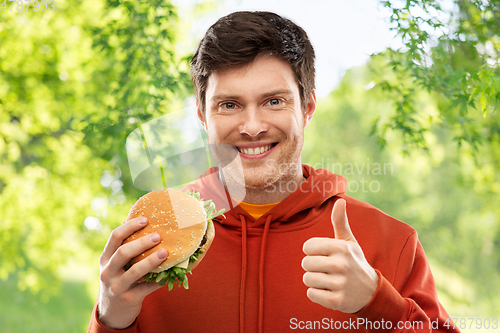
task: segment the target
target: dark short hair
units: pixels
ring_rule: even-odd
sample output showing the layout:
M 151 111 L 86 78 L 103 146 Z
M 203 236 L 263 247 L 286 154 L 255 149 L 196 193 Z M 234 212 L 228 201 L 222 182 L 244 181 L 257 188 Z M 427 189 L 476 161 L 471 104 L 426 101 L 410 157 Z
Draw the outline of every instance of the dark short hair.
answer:
M 193 84 L 200 108 L 204 115 L 205 110 L 207 85 L 209 77 L 213 71 L 244 65 L 250 63 L 260 55 L 266 54 L 278 57 L 288 62 L 292 67 L 299 90 L 302 109 L 304 110 L 309 100 L 311 93 L 315 87 L 315 68 L 314 63 L 315 57 L 314 50 L 305 31 L 293 22 L 274 13 L 259 11 L 241 11 L 232 13 L 220 19 L 208 29 L 195 52 L 190 64 Z

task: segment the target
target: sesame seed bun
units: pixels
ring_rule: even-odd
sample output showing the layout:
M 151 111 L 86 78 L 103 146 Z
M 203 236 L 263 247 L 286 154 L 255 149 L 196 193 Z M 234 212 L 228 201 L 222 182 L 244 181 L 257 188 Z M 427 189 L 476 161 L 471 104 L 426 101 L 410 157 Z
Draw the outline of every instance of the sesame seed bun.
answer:
M 131 260 L 129 264 L 135 264 L 161 248 L 167 249 L 168 258 L 159 266 L 150 272 L 158 273 L 168 269 L 189 258 L 200 246 L 206 233 L 206 241 L 202 246 L 203 255 L 198 256 L 198 261 L 188 264 L 193 268 L 199 263 L 211 244 L 215 235 L 213 223 L 207 223 L 207 216 L 202 202 L 184 192 L 172 189 L 163 189 L 150 192 L 139 199 L 132 207 L 127 217 L 127 221 L 133 218 L 144 216 L 148 218 L 149 223 L 142 229 L 125 239 L 124 244 L 149 234 L 156 232 L 161 236 L 161 242 Z

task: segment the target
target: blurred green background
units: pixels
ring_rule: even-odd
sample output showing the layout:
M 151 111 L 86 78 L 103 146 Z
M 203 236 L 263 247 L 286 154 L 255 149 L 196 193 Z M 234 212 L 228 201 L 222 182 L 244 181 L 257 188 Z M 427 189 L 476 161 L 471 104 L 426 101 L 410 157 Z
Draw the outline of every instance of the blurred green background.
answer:
M 56 11 L 18 12 L 0 8 L 0 321 L 2 332 L 85 332 L 98 291 L 98 258 L 111 230 L 123 222 L 131 206 L 143 192 L 134 188 L 129 172 L 125 146 L 126 136 L 140 124 L 182 107 L 185 100 L 192 95 L 188 64 L 195 42 L 187 34 L 193 21 L 214 10 L 216 5 L 209 1 L 198 2 L 181 18 L 176 7 L 165 1 L 139 2 L 92 0 L 82 1 L 56 1 Z M 452 317 L 500 318 L 500 204 L 500 118 L 498 113 L 500 98 L 500 1 L 456 0 L 453 15 L 444 16 L 437 2 L 428 0 L 380 1 L 401 43 L 401 48 L 373 54 L 364 66 L 349 69 L 338 86 L 329 96 L 320 99 L 314 119 L 307 128 L 302 162 L 344 175 L 350 182 L 348 194 L 373 204 L 389 214 L 415 227 L 430 261 L 442 302 Z M 488 331 L 468 328 L 464 332 Z

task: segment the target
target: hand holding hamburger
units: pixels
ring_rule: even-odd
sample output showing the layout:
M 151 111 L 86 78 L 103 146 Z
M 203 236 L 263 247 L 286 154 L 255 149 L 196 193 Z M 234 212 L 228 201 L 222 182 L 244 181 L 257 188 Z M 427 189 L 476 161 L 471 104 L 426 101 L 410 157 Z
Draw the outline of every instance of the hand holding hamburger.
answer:
M 199 194 L 192 193 L 188 194 L 169 189 L 151 192 L 140 198 L 132 208 L 125 223 L 113 230 L 100 258 L 100 290 L 98 304 L 98 317 L 102 324 L 113 329 L 122 329 L 131 325 L 139 314 L 145 297 L 166 283 L 171 288 L 175 282 L 187 286 L 186 273 L 198 264 L 210 245 L 214 235 L 213 226 L 211 220 L 223 212 L 217 211 L 211 200 L 201 204 Z M 169 201 L 172 208 L 170 212 L 160 204 L 160 200 Z M 197 213 L 192 213 L 183 204 L 189 202 Z M 159 217 L 163 215 L 174 216 L 167 221 Z M 185 262 L 189 257 L 186 268 L 175 266 Z M 197 207 L 203 207 L 203 214 Z M 177 229 L 171 225 L 177 223 Z M 183 241 L 186 245 L 181 249 Z M 204 215 L 204 222 L 200 219 Z M 185 236 L 179 238 L 177 234 Z

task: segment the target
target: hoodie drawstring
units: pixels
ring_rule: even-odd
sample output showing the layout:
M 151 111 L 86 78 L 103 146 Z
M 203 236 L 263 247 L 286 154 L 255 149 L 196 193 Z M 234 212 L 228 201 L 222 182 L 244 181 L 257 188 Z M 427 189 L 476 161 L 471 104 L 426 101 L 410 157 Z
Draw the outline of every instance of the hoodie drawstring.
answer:
M 258 328 L 258 332 L 261 333 L 263 332 L 263 322 L 264 300 L 264 266 L 265 252 L 267 240 L 267 237 L 270 225 L 272 219 L 272 215 L 269 215 L 266 220 L 265 224 L 264 231 L 261 242 L 260 256 L 259 267 L 259 307 Z
M 245 292 L 246 284 L 247 262 L 247 234 L 246 221 L 244 215 L 240 215 L 240 219 L 242 224 L 242 268 L 240 288 L 240 302 L 239 306 L 240 314 L 240 333 L 244 333 L 245 327 L 244 328 L 245 302 Z
M 267 238 L 272 218 L 272 215 L 269 215 L 266 220 L 262 237 L 259 262 L 259 298 L 258 321 L 258 333 L 263 333 L 264 296 L 264 266 L 266 245 L 267 243 Z M 246 286 L 247 264 L 247 233 L 246 220 L 244 216 L 239 214 L 242 225 L 242 268 L 240 288 L 240 302 L 239 306 L 240 316 L 240 333 L 244 333 L 245 329 L 245 292 Z

